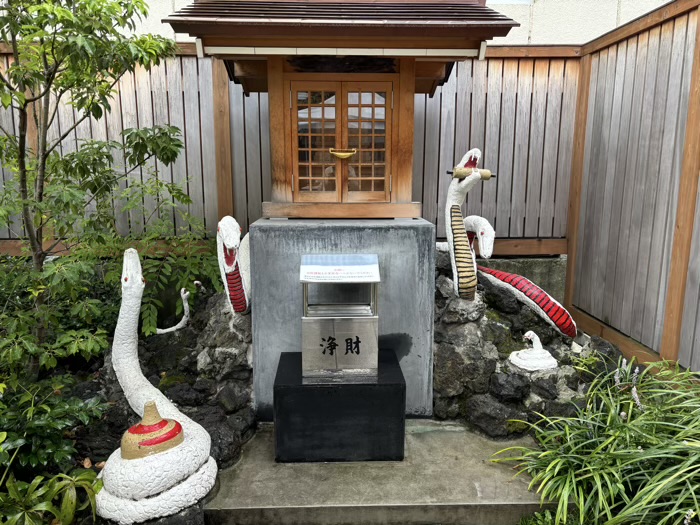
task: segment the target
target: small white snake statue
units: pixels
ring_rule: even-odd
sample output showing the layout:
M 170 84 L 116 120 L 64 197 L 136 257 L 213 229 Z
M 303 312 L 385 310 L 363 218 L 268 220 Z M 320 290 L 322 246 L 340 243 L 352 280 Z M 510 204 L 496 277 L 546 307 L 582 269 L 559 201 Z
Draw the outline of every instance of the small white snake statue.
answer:
M 477 265 L 473 247 L 474 239 L 478 239 L 481 257 L 487 258 L 491 257 L 496 232 L 487 220 L 478 216 L 470 216 L 462 219 L 461 208 L 467 193 L 481 180 L 486 179 L 477 167 L 482 153 L 479 149 L 472 149 L 467 152 L 455 168 L 455 174 L 461 169 L 463 176 L 465 169 L 467 174 L 462 178 L 454 176 L 449 186 L 445 211 L 446 230 L 453 274 L 454 289 L 461 299 L 474 300 L 477 283 L 477 270 L 482 277 L 496 286 L 507 289 L 521 302 L 528 305 L 544 320 L 562 334 L 574 338 L 577 333 L 576 325 L 572 317 L 564 307 L 543 290 L 524 277 Z
M 154 400 L 163 417 L 178 422 L 184 435 L 182 443 L 168 450 L 136 459 L 124 459 L 120 448 L 111 454 L 101 474 L 103 488 L 96 496 L 97 513 L 102 517 L 124 524 L 135 523 L 175 513 L 192 505 L 205 496 L 214 486 L 218 469 L 215 460 L 210 456 L 211 438 L 204 428 L 180 412 L 173 403 L 144 377 L 138 359 L 138 326 L 142 296 L 145 285 L 138 253 L 132 248 L 125 251 L 121 281 L 122 289 L 122 300 L 112 347 L 112 364 L 118 380 L 131 407 L 138 415 L 143 416 L 145 404 Z

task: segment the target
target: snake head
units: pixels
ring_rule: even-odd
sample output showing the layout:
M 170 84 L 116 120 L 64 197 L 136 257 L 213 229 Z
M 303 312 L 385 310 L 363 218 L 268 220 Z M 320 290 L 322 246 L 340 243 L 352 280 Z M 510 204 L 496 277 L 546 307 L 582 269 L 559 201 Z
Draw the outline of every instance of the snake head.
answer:
M 482 154 L 480 149 L 474 148 L 468 151 L 462 158 L 458 164 L 458 167 L 463 167 L 476 169 Z
M 525 341 L 530 342 L 534 347 L 535 343 L 535 342 L 539 342 L 539 337 L 533 331 L 529 331 L 524 334 L 523 339 Z
M 124 253 L 122 277 L 121 278 L 122 291 L 140 288 L 142 291 L 145 286 L 139 255 L 136 249 L 132 248 L 128 248 Z
M 488 259 L 492 256 L 495 237 L 495 230 L 487 221 L 483 220 L 478 229 L 477 234 L 479 245 L 479 252 L 481 257 Z
M 217 250 L 220 262 L 223 264 L 226 273 L 232 271 L 235 265 L 238 254 L 238 249 L 240 245 L 242 229 L 234 218 L 229 216 L 224 216 L 218 224 L 217 233 Z

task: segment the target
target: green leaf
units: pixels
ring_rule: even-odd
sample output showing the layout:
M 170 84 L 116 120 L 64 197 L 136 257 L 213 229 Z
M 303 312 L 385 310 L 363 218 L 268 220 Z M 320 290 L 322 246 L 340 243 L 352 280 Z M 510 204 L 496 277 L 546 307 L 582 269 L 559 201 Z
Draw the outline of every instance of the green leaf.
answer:
M 62 523 L 67 524 L 72 523 L 75 514 L 77 502 L 77 495 L 75 486 L 71 485 L 67 487 L 62 496 L 60 514 L 60 519 Z

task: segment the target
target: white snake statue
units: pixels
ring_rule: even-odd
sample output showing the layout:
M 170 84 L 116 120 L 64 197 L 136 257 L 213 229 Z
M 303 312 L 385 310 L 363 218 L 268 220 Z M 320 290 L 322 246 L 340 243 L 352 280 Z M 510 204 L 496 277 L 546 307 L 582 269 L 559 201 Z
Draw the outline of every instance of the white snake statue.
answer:
M 249 248 L 249 235 L 247 234 L 241 239 L 241 228 L 235 219 L 229 216 L 224 216 L 219 223 L 217 230 L 217 251 L 222 280 L 225 286 L 229 305 L 235 313 L 244 314 L 248 313 L 250 309 L 251 286 Z
M 462 299 L 474 300 L 477 283 L 477 271 L 484 278 L 496 286 L 507 289 L 514 294 L 518 300 L 529 306 L 544 320 L 562 334 L 574 338 L 577 333 L 576 325 L 572 317 L 564 307 L 543 290 L 524 277 L 484 267 L 477 265 L 473 246 L 474 238 L 478 239 L 481 257 L 487 258 L 491 256 L 496 232 L 484 217 L 472 216 L 462 219 L 461 206 L 465 199 L 467 192 L 473 188 L 479 180 L 485 179 L 477 166 L 482 153 L 477 149 L 472 149 L 465 154 L 455 169 L 455 175 L 458 169 L 466 170 L 468 174 L 465 178 L 454 177 L 449 187 L 445 211 L 446 229 L 453 274 L 454 290 Z
M 125 250 L 122 277 L 122 301 L 113 341 L 112 362 L 117 378 L 132 409 L 142 417 L 147 402 L 155 401 L 162 416 L 179 422 L 184 436 L 182 443 L 166 451 L 136 459 L 123 459 L 120 448 L 111 454 L 101 474 L 103 488 L 96 496 L 97 511 L 100 516 L 125 525 L 176 513 L 192 505 L 205 496 L 215 484 L 218 469 L 215 461 L 210 455 L 211 438 L 204 428 L 180 412 L 175 405 L 143 376 L 138 359 L 138 326 L 141 302 L 145 285 L 138 253 L 133 249 Z
M 462 178 L 454 177 L 449 185 L 445 209 L 445 222 L 452 269 L 454 290 L 461 299 L 474 300 L 477 284 L 476 264 L 473 252 L 470 245 L 461 209 L 467 194 L 482 178 L 477 166 L 482 152 L 478 149 L 470 149 L 456 166 L 471 169 L 471 173 Z
M 548 351 L 544 349 L 538 336 L 533 331 L 529 331 L 524 334 L 523 339 L 532 343 L 532 348 L 527 348 L 523 350 L 512 352 L 509 357 L 509 361 L 520 368 L 529 371 L 536 371 L 557 368 L 558 364 L 556 360 Z

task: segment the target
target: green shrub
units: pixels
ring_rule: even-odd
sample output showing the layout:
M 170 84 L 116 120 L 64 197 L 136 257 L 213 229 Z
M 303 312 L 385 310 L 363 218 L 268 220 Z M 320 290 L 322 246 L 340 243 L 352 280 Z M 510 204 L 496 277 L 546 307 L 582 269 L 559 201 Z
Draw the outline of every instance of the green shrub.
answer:
M 536 512 L 532 515 L 521 518 L 519 525 L 555 525 L 556 514 L 548 510 L 541 512 Z M 575 522 L 571 519 L 569 519 L 568 524 L 572 524 Z
M 577 508 L 574 517 L 576 523 L 602 525 L 640 524 L 659 525 L 686 525 L 698 523 L 700 478 L 700 377 L 696 374 L 665 363 L 653 365 L 642 371 L 634 364 L 623 360 L 616 371 L 601 375 L 595 380 L 587 394 L 587 403 L 573 418 L 543 418 L 531 427 L 539 448 L 515 447 L 499 452 L 505 456 L 495 461 L 516 461 L 520 470 L 532 476 L 531 488 L 537 488 L 544 501 L 554 501 L 557 505 L 555 520 L 556 525 L 567 523 L 570 504 Z
M 22 238 L 26 257 L 0 259 L 0 379 L 0 426 L 3 442 L 0 458 L 0 517 L 5 524 L 44 523 L 51 515 L 65 525 L 73 521 L 73 514 L 90 503 L 99 485 L 91 472 L 66 473 L 75 466 L 73 429 L 99 418 L 106 408 L 96 400 L 85 401 L 71 396 L 71 374 L 107 349 L 119 307 L 119 285 L 123 249 L 137 243 L 148 256 L 144 260 L 144 277 L 149 281 L 142 310 L 143 331 L 155 332 L 160 293 L 169 285 L 194 289 L 193 280 L 217 276 L 215 250 L 192 248 L 201 229 L 185 216 L 185 237 L 161 243 L 164 233 L 172 231 L 172 215 L 191 202 L 181 187 L 152 174 L 157 161 L 167 166 L 173 162 L 183 148 L 179 129 L 169 126 L 125 130 L 116 140 L 85 140 L 68 149 L 63 145 L 79 125 L 103 118 L 111 109 L 113 95 L 120 78 L 140 67 L 148 70 L 176 52 L 175 42 L 161 36 L 133 34 L 138 19 L 148 14 L 144 0 L 10 0 L 0 11 L 0 41 L 13 55 L 12 63 L 0 75 L 0 104 L 14 113 L 17 124 L 13 133 L 0 127 L 0 165 L 13 175 L 0 193 L 0 220 Z M 136 228 L 145 230 L 141 238 L 121 238 L 116 231 L 115 203 L 122 204 L 120 212 L 143 217 Z M 60 103 L 75 113 L 75 122 L 53 134 Z M 77 492 L 86 493 L 86 501 L 78 503 Z M 144 202 L 154 203 L 154 209 L 144 210 Z

